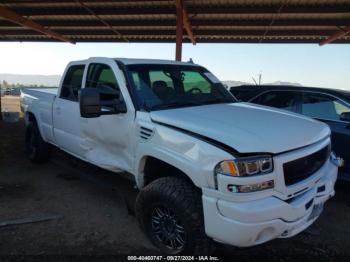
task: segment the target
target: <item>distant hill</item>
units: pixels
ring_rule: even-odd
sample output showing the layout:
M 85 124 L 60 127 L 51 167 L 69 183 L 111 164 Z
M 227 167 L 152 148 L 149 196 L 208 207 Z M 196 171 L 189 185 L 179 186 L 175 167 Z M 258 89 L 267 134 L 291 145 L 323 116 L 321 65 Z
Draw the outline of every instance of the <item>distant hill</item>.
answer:
M 226 80 L 221 82 L 229 87 L 244 85 L 254 85 L 254 83 L 250 83 L 238 81 L 230 80 Z M 298 86 L 302 86 L 302 84 L 298 83 L 289 82 L 281 81 L 274 81 L 276 82 L 268 83 L 264 83 L 261 85 L 285 85 Z
M 221 82 L 229 87 L 235 86 L 246 85 L 250 85 L 251 83 L 244 82 L 231 80 L 226 80 Z
M 58 86 L 61 76 L 59 75 L 41 75 L 11 74 L 0 74 L 0 82 L 5 81 L 11 84 L 17 84 L 17 83 L 25 85 L 34 85 L 51 87 L 52 86 Z
M 302 84 L 298 83 L 289 82 L 279 81 L 275 81 L 275 82 L 263 84 L 266 85 L 285 85 L 298 86 L 302 86 Z

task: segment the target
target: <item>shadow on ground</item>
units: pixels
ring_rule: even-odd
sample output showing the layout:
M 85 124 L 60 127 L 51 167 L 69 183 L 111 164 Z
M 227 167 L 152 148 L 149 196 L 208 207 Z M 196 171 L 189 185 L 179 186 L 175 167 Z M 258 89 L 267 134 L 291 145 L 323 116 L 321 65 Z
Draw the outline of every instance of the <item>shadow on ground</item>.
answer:
M 9 256 L 19 256 L 28 255 L 54 258 L 58 255 L 63 256 L 81 256 L 106 255 L 110 256 L 123 255 L 159 255 L 140 230 L 133 213 L 133 206 L 137 191 L 132 182 L 120 176 L 89 165 L 70 157 L 58 150 L 54 150 L 52 159 L 49 163 L 41 165 L 34 165 L 26 159 L 24 149 L 24 125 L 22 121 L 16 123 L 0 123 L 0 223 L 7 220 L 43 216 L 50 214 L 60 214 L 63 218 L 35 223 L 0 227 L 0 260 L 2 261 Z M 214 255 L 226 260 L 253 261 L 261 260 L 278 261 L 293 261 L 297 260 L 326 261 L 338 260 L 349 261 L 350 257 L 350 184 L 338 182 L 336 196 L 328 202 L 322 215 L 318 221 L 304 232 L 290 239 L 278 239 L 266 244 L 255 247 L 242 249 L 221 245 L 214 251 Z M 98 257 L 108 261 L 109 257 Z

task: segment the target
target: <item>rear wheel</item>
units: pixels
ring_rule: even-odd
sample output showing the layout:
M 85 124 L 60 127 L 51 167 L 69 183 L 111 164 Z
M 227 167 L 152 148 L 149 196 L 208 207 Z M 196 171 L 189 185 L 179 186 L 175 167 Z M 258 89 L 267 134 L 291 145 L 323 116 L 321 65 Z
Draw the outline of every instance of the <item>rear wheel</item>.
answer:
M 42 138 L 38 127 L 36 121 L 31 121 L 33 122 L 29 123 L 26 129 L 26 137 L 25 141 L 26 145 L 26 152 L 28 157 L 32 162 L 37 163 L 42 163 L 48 161 L 50 154 L 50 144 L 46 143 Z
M 172 177 L 164 177 L 154 181 L 142 189 L 136 200 L 136 215 L 143 230 L 156 247 L 158 247 L 162 253 L 173 255 L 194 255 L 211 253 L 211 240 L 205 235 L 201 196 L 194 186 L 182 178 Z

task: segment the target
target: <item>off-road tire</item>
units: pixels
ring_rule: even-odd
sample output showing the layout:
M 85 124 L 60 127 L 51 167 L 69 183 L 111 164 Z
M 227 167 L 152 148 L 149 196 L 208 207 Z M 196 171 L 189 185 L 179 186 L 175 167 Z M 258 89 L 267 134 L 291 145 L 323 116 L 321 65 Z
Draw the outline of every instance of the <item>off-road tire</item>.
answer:
M 43 140 L 38 127 L 36 121 L 34 120 L 27 125 L 25 139 L 26 153 L 29 159 L 34 163 L 43 163 L 48 161 L 50 156 L 51 146 Z
M 164 254 L 173 255 L 206 255 L 212 253 L 212 240 L 206 236 L 204 226 L 203 210 L 201 198 L 201 193 L 194 185 L 182 178 L 176 177 L 163 177 L 152 182 L 141 190 L 137 197 L 135 209 L 137 218 L 142 229 L 155 246 Z M 157 206 L 164 206 L 172 210 L 183 227 L 185 232 L 186 240 L 181 250 L 174 250 L 168 247 L 159 239 L 154 231 L 154 226 L 152 218 L 153 213 Z

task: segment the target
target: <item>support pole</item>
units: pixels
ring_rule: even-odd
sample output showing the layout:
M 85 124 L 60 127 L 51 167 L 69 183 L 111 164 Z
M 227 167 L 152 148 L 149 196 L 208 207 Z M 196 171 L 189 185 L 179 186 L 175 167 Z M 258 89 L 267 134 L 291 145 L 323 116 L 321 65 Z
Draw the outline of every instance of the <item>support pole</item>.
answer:
M 182 59 L 182 51 L 183 33 L 183 1 L 181 0 L 177 1 L 176 2 L 176 10 L 177 16 L 176 35 L 176 51 L 175 60 L 177 61 L 181 61 Z
M 1 107 L 2 101 L 2 93 L 1 89 L 2 91 L 1 82 L 0 84 L 0 122 L 2 119 L 2 105 Z

